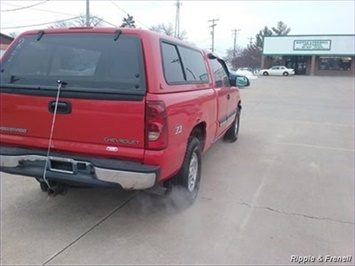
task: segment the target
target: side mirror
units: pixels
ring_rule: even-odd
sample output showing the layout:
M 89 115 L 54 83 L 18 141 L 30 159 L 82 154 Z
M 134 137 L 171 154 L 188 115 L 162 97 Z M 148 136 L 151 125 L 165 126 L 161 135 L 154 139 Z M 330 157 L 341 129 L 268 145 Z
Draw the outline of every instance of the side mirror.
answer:
M 231 75 L 230 78 L 230 82 L 231 86 L 244 87 L 250 86 L 250 82 L 249 80 L 246 76 L 238 75 Z
M 250 82 L 248 78 L 245 76 L 237 76 L 236 81 L 236 86 L 239 87 L 245 87 L 250 86 Z

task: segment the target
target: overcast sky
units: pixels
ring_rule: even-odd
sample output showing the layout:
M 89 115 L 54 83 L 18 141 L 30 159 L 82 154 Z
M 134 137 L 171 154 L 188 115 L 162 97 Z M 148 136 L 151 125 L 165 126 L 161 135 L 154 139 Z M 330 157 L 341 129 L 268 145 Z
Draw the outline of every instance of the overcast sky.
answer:
M 265 26 L 271 27 L 276 26 L 278 21 L 282 21 L 292 28 L 290 33 L 295 35 L 308 34 L 354 34 L 354 0 L 350 1 L 182 1 L 180 12 L 180 29 L 187 31 L 187 39 L 202 48 L 207 49 L 211 48 L 211 29 L 208 20 L 217 19 L 215 30 L 215 48 L 218 54 L 225 54 L 226 49 L 234 47 L 232 29 L 240 29 L 237 39 L 237 44 L 244 48 L 249 42 L 248 38 L 253 37 Z M 45 0 L 37 1 L 20 1 L 14 0 L 8 1 L 0 0 L 1 16 L 1 32 L 7 34 L 14 32 L 20 33 L 26 30 L 44 28 L 51 25 L 28 26 L 51 22 L 64 19 L 69 19 L 85 12 L 86 8 L 86 1 Z M 92 15 L 98 16 L 111 24 L 118 26 L 122 23 L 122 20 L 128 13 L 134 17 L 137 27 L 147 29 L 153 25 L 161 23 L 170 23 L 174 24 L 176 11 L 175 1 L 116 1 L 90 0 L 90 11 Z M 30 6 L 38 3 L 42 3 L 32 7 Z

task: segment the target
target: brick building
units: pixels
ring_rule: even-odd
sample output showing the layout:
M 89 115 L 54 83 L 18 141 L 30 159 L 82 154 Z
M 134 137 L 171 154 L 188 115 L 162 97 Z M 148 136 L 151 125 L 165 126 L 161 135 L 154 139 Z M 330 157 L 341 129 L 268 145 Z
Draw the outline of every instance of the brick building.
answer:
M 9 45 L 14 40 L 15 39 L 11 37 L 4 34 L 0 33 L 0 56 L 1 56 Z

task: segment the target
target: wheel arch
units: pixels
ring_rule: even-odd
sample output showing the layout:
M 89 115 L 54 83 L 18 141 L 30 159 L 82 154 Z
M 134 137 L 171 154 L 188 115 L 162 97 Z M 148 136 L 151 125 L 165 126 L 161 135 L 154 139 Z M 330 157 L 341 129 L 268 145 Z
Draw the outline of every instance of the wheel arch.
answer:
M 205 146 L 206 140 L 206 129 L 207 125 L 206 122 L 200 122 L 199 124 L 195 125 L 193 129 L 192 128 L 191 132 L 189 136 L 189 140 L 191 137 L 195 137 L 200 141 L 201 147 L 201 151 L 203 151 Z

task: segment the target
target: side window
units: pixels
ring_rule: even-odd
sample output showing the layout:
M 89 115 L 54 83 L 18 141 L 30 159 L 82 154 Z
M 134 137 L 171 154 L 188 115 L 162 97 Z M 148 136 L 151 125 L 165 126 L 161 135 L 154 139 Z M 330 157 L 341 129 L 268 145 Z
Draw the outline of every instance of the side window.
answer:
M 162 42 L 162 53 L 164 72 L 167 83 L 183 82 L 185 81 L 179 56 L 175 45 L 173 45 L 166 43 Z
M 230 86 L 229 77 L 220 62 L 219 63 L 217 59 L 211 59 L 210 62 L 212 66 L 213 73 L 215 78 L 215 85 L 218 89 L 220 87 L 226 86 Z
M 181 55 L 182 60 L 185 73 L 186 77 L 186 81 L 199 82 L 208 82 L 209 80 L 206 65 L 202 54 L 198 51 L 191 49 L 185 47 L 179 46 L 179 51 Z

